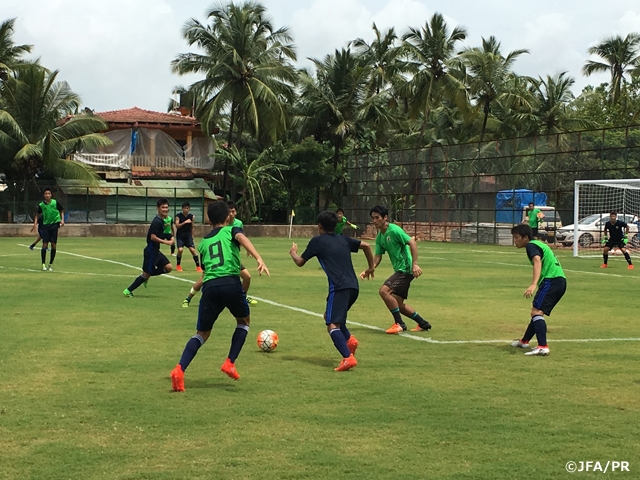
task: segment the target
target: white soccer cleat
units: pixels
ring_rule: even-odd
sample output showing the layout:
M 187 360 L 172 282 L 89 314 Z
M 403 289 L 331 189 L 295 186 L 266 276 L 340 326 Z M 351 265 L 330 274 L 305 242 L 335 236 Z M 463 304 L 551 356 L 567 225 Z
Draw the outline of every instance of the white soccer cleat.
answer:
M 513 347 L 526 349 L 524 348 L 530 348 L 530 347 L 529 343 L 524 343 L 520 340 L 516 340 L 511 343 L 512 348 Z
M 524 355 L 531 356 L 545 356 L 549 355 L 549 348 L 547 347 L 536 347 L 536 348 L 530 351 L 525 353 Z
M 54 270 L 52 266 L 50 264 L 48 267 L 48 271 L 53 271 Z
M 47 267 L 46 264 L 42 264 L 42 269 L 43 271 L 47 271 Z

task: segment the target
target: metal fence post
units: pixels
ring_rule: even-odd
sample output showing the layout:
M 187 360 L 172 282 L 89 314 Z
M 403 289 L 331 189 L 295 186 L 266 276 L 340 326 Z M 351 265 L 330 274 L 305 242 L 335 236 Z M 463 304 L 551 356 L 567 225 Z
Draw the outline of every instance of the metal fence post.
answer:
M 86 222 L 89 223 L 89 187 L 86 187 Z
M 146 187 L 145 190 L 145 223 L 148 223 L 148 187 Z
M 118 221 L 119 205 L 119 187 L 116 187 L 116 204 L 115 209 L 116 207 L 115 214 L 115 222 L 117 225 Z

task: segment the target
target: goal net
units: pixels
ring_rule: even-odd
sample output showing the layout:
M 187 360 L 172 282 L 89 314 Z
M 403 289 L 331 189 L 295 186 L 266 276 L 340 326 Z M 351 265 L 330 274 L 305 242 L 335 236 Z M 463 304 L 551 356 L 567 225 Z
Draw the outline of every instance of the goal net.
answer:
M 629 179 L 625 180 L 601 180 L 575 181 L 574 224 L 563 231 L 562 240 L 558 238 L 564 245 L 573 245 L 574 256 L 597 256 L 601 255 L 605 223 L 610 220 L 610 212 L 617 211 L 617 219 L 628 224 L 630 231 L 628 235 L 628 247 L 632 255 L 640 254 L 640 239 L 638 235 L 638 227 L 640 223 L 640 179 Z M 623 254 L 615 249 L 609 255 Z

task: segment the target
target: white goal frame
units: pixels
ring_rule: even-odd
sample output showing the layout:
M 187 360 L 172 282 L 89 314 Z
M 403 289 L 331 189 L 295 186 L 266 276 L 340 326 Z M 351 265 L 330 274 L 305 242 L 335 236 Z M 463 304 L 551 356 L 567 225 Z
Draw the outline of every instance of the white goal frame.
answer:
M 590 185 L 611 186 L 625 184 L 635 183 L 638 185 L 629 185 L 624 189 L 640 190 L 640 179 L 603 179 L 599 180 L 576 180 L 574 183 L 574 228 L 573 257 L 579 257 L 579 241 L 578 243 L 579 235 L 578 224 L 579 220 L 580 194 L 579 190 L 581 185 L 585 185 L 592 184 Z M 633 213 L 638 214 L 638 211 Z

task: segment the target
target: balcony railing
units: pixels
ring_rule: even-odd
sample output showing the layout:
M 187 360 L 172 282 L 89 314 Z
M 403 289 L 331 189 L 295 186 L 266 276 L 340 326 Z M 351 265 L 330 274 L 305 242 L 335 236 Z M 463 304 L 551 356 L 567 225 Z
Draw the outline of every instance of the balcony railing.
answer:
M 71 155 L 70 160 L 94 166 L 100 166 L 124 170 L 131 170 L 132 167 L 153 167 L 166 169 L 177 168 L 211 170 L 214 165 L 214 159 L 210 157 L 201 158 L 197 157 L 150 156 L 134 155 L 102 154 L 90 154 L 80 153 Z

